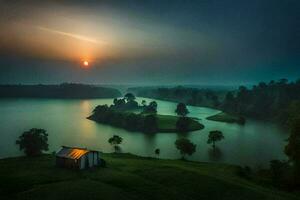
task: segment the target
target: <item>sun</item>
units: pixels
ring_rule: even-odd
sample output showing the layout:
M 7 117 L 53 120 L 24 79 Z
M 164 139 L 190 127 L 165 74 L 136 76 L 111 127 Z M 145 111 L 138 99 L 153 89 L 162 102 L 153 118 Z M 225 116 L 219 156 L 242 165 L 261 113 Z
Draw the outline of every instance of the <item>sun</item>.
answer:
M 86 68 L 87 67 L 89 66 L 89 62 L 88 61 L 84 61 L 83 64 Z

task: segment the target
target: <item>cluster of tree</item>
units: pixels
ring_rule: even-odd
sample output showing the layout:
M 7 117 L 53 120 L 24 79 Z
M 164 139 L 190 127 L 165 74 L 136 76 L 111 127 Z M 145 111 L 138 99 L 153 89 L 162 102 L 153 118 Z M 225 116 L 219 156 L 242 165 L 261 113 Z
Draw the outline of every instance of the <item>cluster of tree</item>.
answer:
M 99 105 L 94 109 L 93 114 L 88 118 L 98 122 L 111 125 L 118 127 L 123 128 L 130 131 L 139 131 L 147 133 L 155 133 L 158 131 L 157 116 L 153 114 L 146 115 L 127 112 L 120 112 L 114 109 L 113 109 L 106 105 Z
M 28 156 L 35 156 L 39 155 L 44 151 L 48 151 L 48 135 L 46 131 L 47 130 L 34 128 L 24 132 L 15 143 L 19 145 L 20 150 L 24 150 L 25 154 Z M 192 155 L 196 150 L 196 145 L 194 144 L 189 140 L 185 138 L 182 138 L 175 141 L 175 145 L 178 150 L 179 150 L 184 160 L 186 155 Z M 123 142 L 123 138 L 117 135 L 114 135 L 108 139 L 108 142 L 113 146 L 115 153 L 120 152 L 121 149 L 119 145 Z M 221 131 L 211 131 L 208 139 L 208 143 L 213 143 L 213 147 L 215 148 L 215 142 L 220 140 L 224 138 Z M 155 155 L 159 156 L 160 152 L 160 148 L 158 148 L 154 150 L 155 154 Z
M 211 107 L 220 109 L 225 112 L 240 116 L 251 117 L 266 120 L 276 120 L 285 125 L 290 114 L 294 110 L 300 110 L 300 80 L 294 82 L 290 82 L 286 79 L 282 79 L 278 81 L 270 81 L 269 83 L 261 82 L 257 85 L 254 85 L 251 89 L 241 85 L 237 91 L 216 90 L 191 88 L 181 87 L 182 86 L 171 88 L 131 88 L 131 91 L 133 91 L 139 96 L 179 102 L 191 105 Z
M 148 106 L 145 100 L 142 101 L 142 105 L 143 111 L 142 109 L 142 114 L 157 114 L 157 109 L 158 105 L 156 101 L 151 101 Z
M 135 100 L 136 98 L 132 93 L 128 93 L 122 98 L 115 98 L 113 101 L 113 105 L 110 106 L 110 108 L 115 110 L 120 111 L 132 110 L 139 109 L 139 106 L 137 101 Z
M 294 107 L 295 110 L 295 101 L 300 101 L 300 81 L 294 82 L 290 82 L 286 79 L 282 79 L 276 82 L 274 81 L 267 83 L 262 82 L 257 85 L 253 86 L 252 90 L 247 88 L 248 87 L 241 86 L 236 93 L 230 92 L 227 93 L 223 102 L 221 106 L 220 106 L 223 111 L 230 113 L 261 119 L 267 119 L 278 120 L 282 123 L 286 123 L 291 110 L 290 106 Z M 297 108 L 300 110 L 300 107 Z
M 182 159 L 185 160 L 185 156 L 187 155 L 191 155 L 196 152 L 196 145 L 191 142 L 191 141 L 185 138 L 181 138 L 177 140 L 176 139 L 175 145 L 176 147 L 180 152 L 182 156 Z M 219 141 L 223 139 L 224 139 L 223 133 L 220 131 L 214 130 L 216 131 L 211 131 L 208 137 L 208 141 L 207 142 L 208 144 L 212 144 L 214 151 L 215 149 L 215 142 Z
M 220 101 L 222 100 L 226 93 L 225 91 L 221 90 L 220 91 L 208 89 L 186 88 L 188 87 L 177 86 L 179 87 L 169 88 L 131 88 L 130 90 L 135 92 L 138 96 L 165 100 L 179 102 L 183 102 L 183 103 L 195 106 L 203 106 L 216 108 L 220 105 Z
M 121 94 L 118 90 L 110 88 L 101 87 L 90 85 L 65 83 L 58 85 L 0 85 L 0 98 L 80 98 L 112 98 L 121 96 Z

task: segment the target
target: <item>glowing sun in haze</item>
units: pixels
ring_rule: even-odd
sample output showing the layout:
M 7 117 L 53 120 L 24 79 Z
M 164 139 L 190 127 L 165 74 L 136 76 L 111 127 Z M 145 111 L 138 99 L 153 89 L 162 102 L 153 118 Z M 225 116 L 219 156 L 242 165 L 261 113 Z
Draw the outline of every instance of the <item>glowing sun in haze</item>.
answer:
M 85 60 L 83 62 L 82 60 L 81 68 L 85 69 L 89 69 L 90 68 L 90 64 L 89 61 Z
M 88 67 L 89 66 L 89 62 L 88 61 L 84 61 L 83 64 L 84 67 Z

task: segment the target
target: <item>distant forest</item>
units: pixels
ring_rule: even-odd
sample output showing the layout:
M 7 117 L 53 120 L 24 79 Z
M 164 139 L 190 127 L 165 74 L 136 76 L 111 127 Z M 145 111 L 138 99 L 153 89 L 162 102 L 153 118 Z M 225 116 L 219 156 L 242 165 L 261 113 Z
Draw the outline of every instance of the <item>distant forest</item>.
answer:
M 84 98 L 113 98 L 121 96 L 121 94 L 117 89 L 107 88 L 89 85 L 69 83 L 64 83 L 59 85 L 0 85 L 0 98 L 72 98 L 77 99 Z
M 205 106 L 219 109 L 225 112 L 237 115 L 242 116 L 265 120 L 270 120 L 279 122 L 282 124 L 286 124 L 290 118 L 300 116 L 300 80 L 294 82 L 290 82 L 286 79 L 282 79 L 277 81 L 270 81 L 269 83 L 261 82 L 251 88 L 248 88 L 244 86 L 240 86 L 237 90 L 230 91 L 220 90 L 204 89 L 188 88 L 179 86 L 172 88 L 130 88 L 129 91 L 134 92 L 137 96 L 161 99 L 162 100 L 168 100 L 178 102 L 182 102 L 190 105 L 201 106 Z
M 229 91 L 225 90 L 221 90 L 205 89 L 192 88 L 180 86 L 176 86 L 178 87 L 168 88 L 142 88 L 144 87 L 129 88 L 128 91 L 136 94 L 136 96 L 143 97 L 160 99 L 161 100 L 165 100 L 179 102 L 195 106 L 202 106 L 207 107 L 218 108 L 225 97 L 227 92 Z
M 275 120 L 283 124 L 287 123 L 289 119 L 296 118 L 300 116 L 300 80 L 294 82 L 290 82 L 286 79 L 282 79 L 278 81 L 272 81 L 268 83 L 261 82 L 257 85 L 255 85 L 250 89 L 243 86 L 240 86 L 237 92 L 228 92 L 225 98 L 220 107 L 223 111 L 227 112 L 241 115 L 260 119 Z

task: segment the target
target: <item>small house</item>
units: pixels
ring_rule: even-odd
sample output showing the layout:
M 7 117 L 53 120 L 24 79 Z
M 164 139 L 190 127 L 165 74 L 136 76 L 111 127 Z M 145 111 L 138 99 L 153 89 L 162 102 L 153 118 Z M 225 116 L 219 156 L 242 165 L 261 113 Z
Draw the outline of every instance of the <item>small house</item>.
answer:
M 76 169 L 84 169 L 93 168 L 91 167 L 99 166 L 101 161 L 100 158 L 100 153 L 97 151 L 89 150 L 85 148 L 71 147 L 62 146 L 62 149 L 57 153 L 56 154 L 56 165 L 60 167 Z

